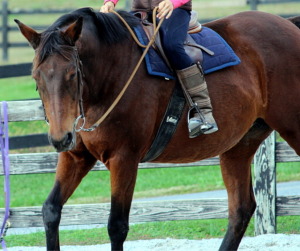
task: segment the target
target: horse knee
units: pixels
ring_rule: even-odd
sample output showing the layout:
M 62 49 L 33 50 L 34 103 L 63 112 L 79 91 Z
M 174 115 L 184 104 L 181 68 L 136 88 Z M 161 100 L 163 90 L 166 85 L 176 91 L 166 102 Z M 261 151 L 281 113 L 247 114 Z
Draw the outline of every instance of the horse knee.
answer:
M 129 231 L 129 227 L 128 222 L 127 222 L 124 220 L 111 220 L 110 218 L 108 226 L 108 231 L 110 239 L 112 244 L 116 243 L 123 244 L 123 243 L 125 240 Z
M 58 228 L 60 222 L 61 216 L 62 207 L 63 206 L 59 205 L 52 204 L 46 201 L 43 205 L 42 210 L 44 224 L 46 229 L 53 229 Z

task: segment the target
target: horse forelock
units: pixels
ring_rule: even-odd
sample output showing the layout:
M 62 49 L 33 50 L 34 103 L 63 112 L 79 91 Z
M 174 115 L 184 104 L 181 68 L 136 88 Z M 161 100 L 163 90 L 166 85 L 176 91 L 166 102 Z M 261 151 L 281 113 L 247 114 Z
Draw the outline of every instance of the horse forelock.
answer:
M 56 53 L 60 54 L 67 59 L 71 59 L 71 52 L 74 50 L 68 49 L 72 47 L 70 46 L 66 46 L 66 44 L 63 40 L 59 35 L 58 31 L 47 31 L 42 33 L 41 41 L 39 46 L 36 50 L 36 55 L 34 59 L 33 65 L 33 69 L 37 68 L 45 59 L 52 55 Z

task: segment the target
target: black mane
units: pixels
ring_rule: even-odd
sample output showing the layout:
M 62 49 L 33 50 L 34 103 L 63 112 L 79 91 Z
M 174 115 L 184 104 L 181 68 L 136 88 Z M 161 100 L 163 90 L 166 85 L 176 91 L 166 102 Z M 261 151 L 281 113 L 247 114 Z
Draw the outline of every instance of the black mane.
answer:
M 107 44 L 111 44 L 120 43 L 129 37 L 130 33 L 118 16 L 113 13 L 103 13 L 97 12 L 90 8 L 83 8 L 74 11 L 74 12 L 64 15 L 59 18 L 49 27 L 41 34 L 41 41 L 39 46 L 37 50 L 38 58 L 35 59 L 38 61 L 35 65 L 41 64 L 45 59 L 45 58 L 54 53 L 57 52 L 65 56 L 65 57 L 69 57 L 70 50 L 66 50 L 66 41 L 64 41 L 60 35 L 59 31 L 64 27 L 69 25 L 76 21 L 79 17 L 83 16 L 84 23 L 88 22 L 90 24 L 94 25 L 98 33 L 98 39 L 103 43 Z M 124 18 L 131 28 L 135 27 L 139 24 L 139 20 L 131 14 L 122 10 L 117 12 Z

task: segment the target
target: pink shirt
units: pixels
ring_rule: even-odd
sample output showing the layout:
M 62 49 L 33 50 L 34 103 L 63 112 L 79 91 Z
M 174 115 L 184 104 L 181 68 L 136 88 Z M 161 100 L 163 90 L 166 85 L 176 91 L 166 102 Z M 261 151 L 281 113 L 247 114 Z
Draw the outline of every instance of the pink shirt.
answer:
M 173 3 L 174 9 L 175 9 L 183 5 L 189 1 L 190 0 L 169 0 Z M 109 1 L 111 1 L 116 5 L 119 0 L 105 0 L 104 3 L 105 3 Z

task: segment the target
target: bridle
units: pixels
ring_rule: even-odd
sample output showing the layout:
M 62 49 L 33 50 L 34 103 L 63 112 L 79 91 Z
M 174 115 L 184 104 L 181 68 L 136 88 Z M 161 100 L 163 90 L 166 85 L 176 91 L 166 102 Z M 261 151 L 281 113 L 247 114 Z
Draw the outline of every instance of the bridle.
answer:
M 75 55 L 77 71 L 78 80 L 78 84 L 79 96 L 78 101 L 80 110 L 80 114 L 76 119 L 74 123 L 74 128 L 75 132 L 78 132 L 82 130 L 85 131 L 93 131 L 89 129 L 84 129 L 85 121 L 86 121 L 85 118 L 84 114 L 83 105 L 82 92 L 83 80 L 82 80 L 84 76 L 83 71 L 83 64 L 79 57 L 78 51 L 76 47 L 74 46 Z M 83 120 L 83 122 L 79 129 L 76 129 L 80 118 L 84 119 Z
M 83 72 L 83 66 L 82 62 L 79 57 L 78 51 L 76 46 L 67 46 L 73 48 L 75 52 L 75 56 L 77 71 L 78 81 L 79 99 L 78 99 L 80 110 L 80 115 L 76 119 L 74 123 L 74 131 L 77 132 L 83 131 L 88 132 L 95 130 L 99 125 L 108 115 L 117 104 L 121 98 L 124 94 L 127 88 L 131 82 L 134 76 L 151 46 L 155 42 L 155 38 L 158 31 L 164 19 L 164 16 L 156 27 L 156 14 L 158 7 L 153 10 L 153 20 L 154 32 L 147 46 L 140 44 L 137 38 L 132 30 L 123 18 L 115 11 L 110 11 L 118 16 L 127 28 L 138 45 L 145 48 L 143 53 L 139 61 L 136 66 L 127 82 L 113 103 L 99 120 L 89 128 L 84 128 L 85 123 L 85 119 L 83 107 L 82 90 L 83 82 L 82 78 L 84 77 Z M 45 120 L 49 125 L 49 121 L 46 115 L 44 104 L 43 105 L 45 116 Z M 83 119 L 82 125 L 77 129 L 78 123 L 81 118 Z
M 83 66 L 82 62 L 79 57 L 78 51 L 76 46 L 65 46 L 63 47 L 68 47 L 73 49 L 75 53 L 76 69 L 78 81 L 78 102 L 80 110 L 80 114 L 76 119 L 74 123 L 74 127 L 73 127 L 75 132 L 80 132 L 81 130 L 86 131 L 91 131 L 95 129 L 96 128 L 91 128 L 85 129 L 84 127 L 86 119 L 85 120 L 83 105 L 82 90 L 84 73 L 83 75 Z M 49 125 L 49 120 L 47 117 L 43 101 L 42 104 L 44 112 L 44 118 L 45 122 Z M 82 125 L 77 130 L 78 123 L 81 118 L 83 119 Z

